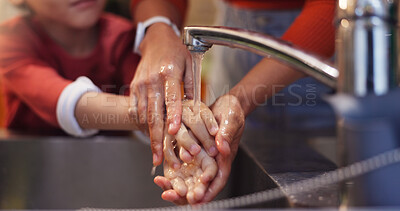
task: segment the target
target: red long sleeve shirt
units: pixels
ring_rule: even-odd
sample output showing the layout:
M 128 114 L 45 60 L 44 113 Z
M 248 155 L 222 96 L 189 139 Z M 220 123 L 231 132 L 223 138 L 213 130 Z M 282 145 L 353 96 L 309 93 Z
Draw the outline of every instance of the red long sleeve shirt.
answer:
M 305 0 L 224 0 L 226 1 L 233 5 L 241 8 L 256 9 L 286 9 L 301 8 L 304 4 Z
M 334 52 L 334 48 L 335 30 L 333 25 L 333 21 L 335 12 L 336 0 L 224 0 L 235 6 L 242 8 L 258 10 L 256 9 L 270 9 L 275 10 L 284 9 L 303 8 L 302 12 L 283 36 L 282 39 L 286 40 L 306 50 L 324 57 L 331 57 Z M 188 0 L 166 0 L 174 5 L 181 14 L 183 18 L 186 10 L 187 10 Z M 134 9 L 141 0 L 131 0 L 133 9 Z
M 303 8 L 301 13 L 282 37 L 283 40 L 286 40 L 306 50 L 327 58 L 331 57 L 334 52 L 335 29 L 333 23 L 335 12 L 336 0 L 224 0 L 237 7 L 257 10 L 258 9 L 269 9 L 273 10 Z
M 92 53 L 84 58 L 75 58 L 71 56 L 48 36 L 37 21 L 28 17 L 19 17 L 0 25 L 0 71 L 6 98 L 6 123 L 7 128 L 39 133 L 44 132 L 49 133 L 53 132 L 57 133 L 61 132 L 56 117 L 56 107 L 58 98 L 65 87 L 80 76 L 86 76 L 104 91 L 117 94 L 127 93 L 137 65 L 139 61 L 139 56 L 132 53 L 132 48 L 134 40 L 134 29 L 129 21 L 109 14 L 104 14 L 98 22 L 99 32 L 98 42 Z

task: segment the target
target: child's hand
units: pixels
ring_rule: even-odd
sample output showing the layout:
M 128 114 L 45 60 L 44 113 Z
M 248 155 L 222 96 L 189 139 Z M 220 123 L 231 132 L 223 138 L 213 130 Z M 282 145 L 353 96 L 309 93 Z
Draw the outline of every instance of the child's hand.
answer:
M 218 125 L 210 109 L 202 103 L 199 108 L 199 112 L 196 114 L 193 101 L 183 101 L 183 108 L 182 119 L 185 124 L 181 123 L 180 129 L 174 137 L 168 133 L 168 128 L 164 127 L 163 151 L 164 155 L 164 177 L 158 176 L 153 181 L 164 190 L 162 197 L 165 200 L 173 202 L 177 204 L 194 204 L 202 201 L 210 183 L 216 176 L 218 169 L 217 163 L 213 157 L 218 153 L 215 146 L 214 136 L 218 131 Z M 202 141 L 202 146 L 206 149 L 208 149 L 208 153 L 198 144 L 198 139 Z M 186 124 L 190 129 L 189 131 L 186 127 Z
M 185 124 L 181 123 L 181 126 L 175 137 L 171 136 L 168 132 L 168 128 L 164 126 L 164 134 L 163 147 L 164 159 L 168 162 L 170 166 L 176 169 L 180 168 L 180 162 L 173 149 L 172 142 L 175 141 L 180 150 L 178 154 L 180 159 L 185 162 L 190 162 L 193 158 L 196 155 L 200 152 L 202 147 L 198 144 L 199 139 L 202 145 L 207 151 L 209 156 L 216 156 L 218 153 L 213 136 L 218 132 L 218 126 L 215 118 L 210 109 L 205 104 L 201 103 L 200 108 L 200 112 L 196 115 L 194 109 L 194 105 L 192 100 L 183 102 L 183 112 L 182 119 Z M 189 131 L 186 126 L 190 128 Z
M 208 154 L 210 156 L 216 156 L 218 153 L 215 143 L 214 137 L 218 131 L 218 124 L 212 112 L 204 103 L 200 103 L 199 110 L 197 114 L 194 110 L 194 101 L 192 100 L 182 101 L 183 108 L 182 111 L 182 120 L 185 125 L 192 131 L 195 136 L 201 143 L 201 144 Z M 192 155 L 196 155 L 200 150 L 200 146 L 195 142 L 191 139 L 186 138 L 186 137 L 182 130 L 177 133 L 176 137 L 178 144 L 179 144 Z
M 162 197 L 165 200 L 178 204 L 195 204 L 202 201 L 210 183 L 215 178 L 218 169 L 216 161 L 211 157 L 202 149 L 191 161 L 183 163 L 179 169 L 175 169 L 166 161 L 164 161 L 164 176 L 157 176 L 154 180 L 155 183 L 164 190 Z

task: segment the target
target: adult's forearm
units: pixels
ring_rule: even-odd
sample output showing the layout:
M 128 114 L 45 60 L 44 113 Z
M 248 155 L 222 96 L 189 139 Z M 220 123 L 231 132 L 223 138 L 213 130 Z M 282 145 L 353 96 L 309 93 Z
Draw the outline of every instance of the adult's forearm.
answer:
M 129 106 L 129 98 L 125 96 L 113 95 L 115 94 L 99 93 L 90 92 L 83 95 L 78 102 L 75 109 L 75 116 L 80 127 L 84 129 L 116 130 L 134 130 L 138 129 L 136 120 L 131 117 L 128 112 Z
M 169 18 L 174 23 L 179 27 L 182 26 L 186 8 L 187 0 L 173 0 L 175 1 L 167 0 L 132 0 L 133 7 L 132 15 L 135 26 L 139 22 L 141 22 L 155 16 L 164 16 Z
M 306 50 L 323 57 L 330 57 L 334 51 L 334 27 L 332 23 L 333 19 L 336 0 L 307 0 L 305 5 L 301 13 L 282 38 Z M 263 103 L 286 86 L 305 75 L 288 66 L 284 65 L 273 59 L 264 59 L 253 68 L 230 92 L 238 98 L 246 115 L 250 113 L 258 105 Z
M 265 58 L 256 65 L 236 86 L 231 89 L 229 93 L 237 97 L 241 104 L 243 110 L 246 116 L 252 111 L 259 105 L 263 103 L 268 99 L 288 85 L 304 76 L 304 74 L 278 61 L 273 59 Z

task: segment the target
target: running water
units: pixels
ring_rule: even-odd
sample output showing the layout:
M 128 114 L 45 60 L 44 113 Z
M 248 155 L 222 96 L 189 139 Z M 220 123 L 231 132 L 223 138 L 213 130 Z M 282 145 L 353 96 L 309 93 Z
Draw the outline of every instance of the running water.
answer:
M 204 55 L 204 52 L 192 51 L 191 50 L 192 62 L 193 82 L 193 86 L 194 108 L 194 112 L 196 116 L 198 114 L 200 110 L 201 96 L 201 66 Z

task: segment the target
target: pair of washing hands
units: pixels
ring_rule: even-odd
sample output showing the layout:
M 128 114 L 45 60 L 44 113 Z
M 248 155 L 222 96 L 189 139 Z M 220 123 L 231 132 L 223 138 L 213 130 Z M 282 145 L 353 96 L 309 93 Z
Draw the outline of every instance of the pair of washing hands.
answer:
M 194 101 L 184 101 L 182 112 L 182 123 L 178 132 L 175 136 L 168 134 L 167 129 L 164 132 L 163 148 L 164 158 L 164 176 L 158 176 L 154 179 L 155 183 L 164 190 L 162 197 L 164 200 L 171 201 L 178 204 L 196 204 L 201 202 L 207 190 L 209 185 L 215 177 L 218 171 L 218 167 L 214 157 L 218 154 L 215 144 L 214 137 L 218 131 L 218 125 L 210 109 L 204 104 L 194 105 Z M 201 144 L 198 140 L 202 140 Z

